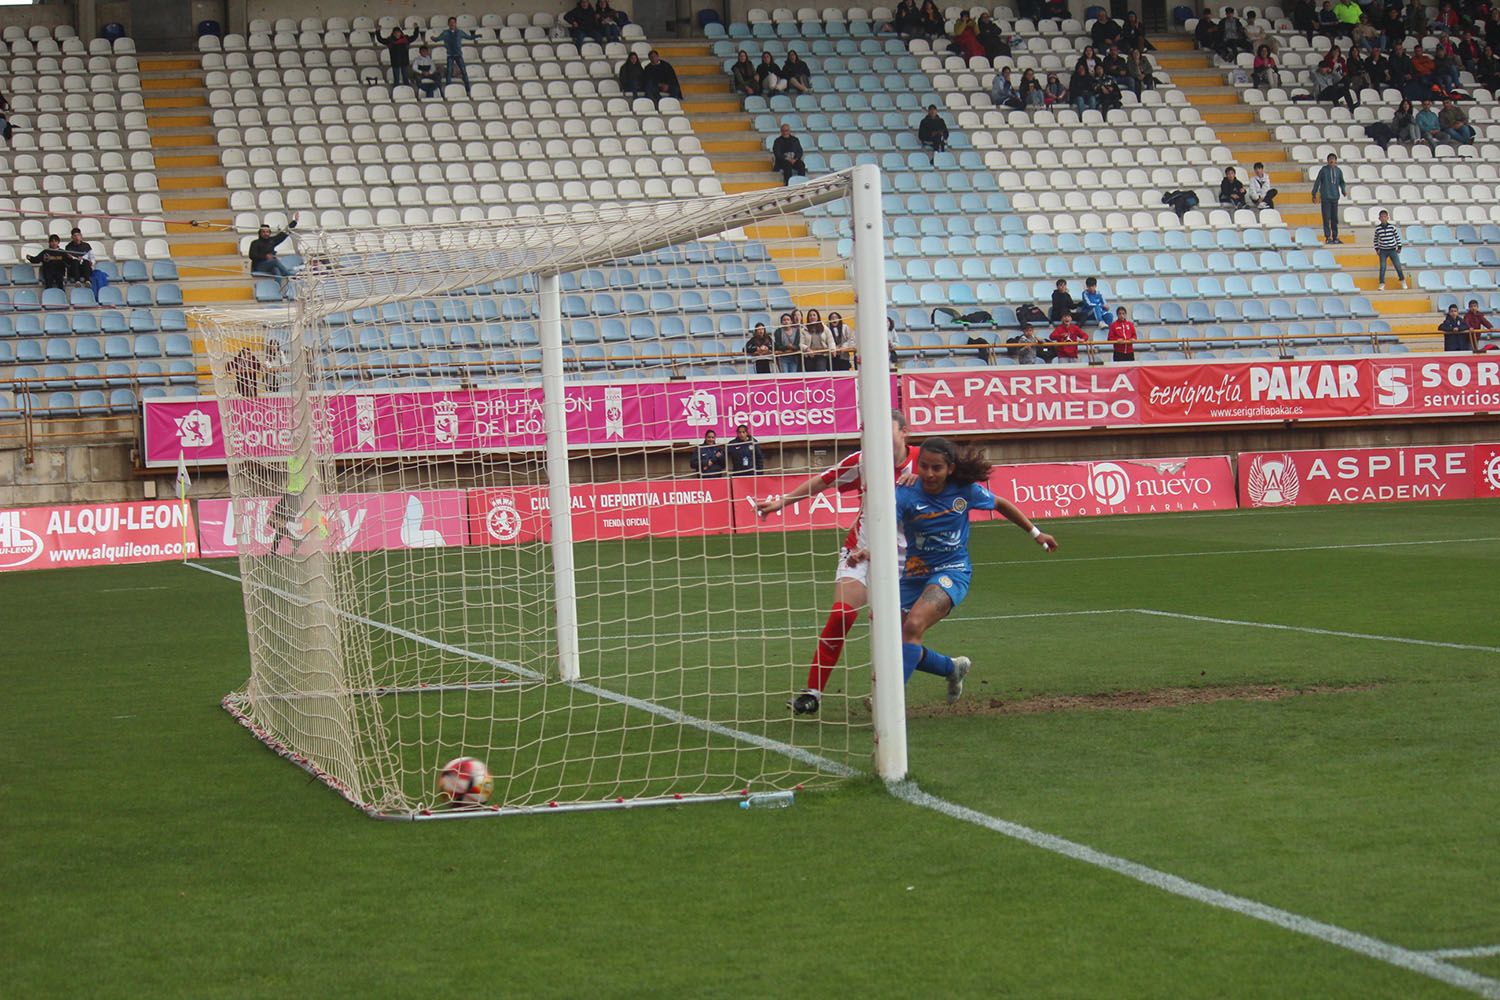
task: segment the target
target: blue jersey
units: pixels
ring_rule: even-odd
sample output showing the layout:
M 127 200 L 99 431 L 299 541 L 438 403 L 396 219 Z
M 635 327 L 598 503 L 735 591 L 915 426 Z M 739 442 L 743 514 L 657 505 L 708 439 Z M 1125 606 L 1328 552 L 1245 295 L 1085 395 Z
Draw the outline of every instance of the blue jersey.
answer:
M 996 510 L 996 496 L 979 483 L 965 486 L 950 485 L 937 494 L 927 494 L 920 484 L 896 488 L 897 519 L 907 538 L 906 561 L 902 571 L 904 577 L 922 577 L 945 570 L 972 572 L 968 544 L 970 532 L 969 510 Z

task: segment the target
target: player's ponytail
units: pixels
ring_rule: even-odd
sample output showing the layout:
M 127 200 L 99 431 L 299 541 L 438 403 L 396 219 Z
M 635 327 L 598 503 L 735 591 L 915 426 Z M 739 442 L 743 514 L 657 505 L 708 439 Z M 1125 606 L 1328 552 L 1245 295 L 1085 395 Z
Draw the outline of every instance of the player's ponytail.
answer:
M 987 482 L 992 466 L 978 448 L 968 447 L 961 450 L 945 438 L 938 437 L 929 439 L 922 444 L 921 451 L 941 455 L 952 468 L 948 483 L 961 486 Z

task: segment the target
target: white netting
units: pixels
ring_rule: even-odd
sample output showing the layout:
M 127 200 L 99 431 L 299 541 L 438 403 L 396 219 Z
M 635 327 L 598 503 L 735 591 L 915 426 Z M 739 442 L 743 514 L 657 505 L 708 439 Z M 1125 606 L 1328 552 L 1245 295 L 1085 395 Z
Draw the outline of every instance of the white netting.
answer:
M 828 609 L 838 550 L 859 498 L 829 492 L 760 523 L 750 502 L 800 482 L 858 448 L 852 341 L 826 328 L 835 312 L 852 328 L 855 304 L 847 264 L 809 236 L 797 209 L 847 195 L 849 179 L 841 174 L 790 190 L 446 228 L 305 234 L 296 305 L 250 313 L 203 315 L 228 444 L 252 661 L 250 682 L 226 702 L 260 736 L 375 813 L 402 816 L 440 807 L 433 781 L 442 762 L 464 754 L 485 760 L 497 780 L 492 805 L 515 808 L 727 794 L 823 781 L 869 753 L 868 650 L 860 627 L 815 716 L 794 718 L 785 703 L 801 689 Z M 570 680 L 567 629 L 559 633 L 557 566 L 542 407 L 549 273 L 556 274 L 568 448 L 572 583 L 576 591 L 578 679 Z M 783 313 L 800 312 L 806 374 L 780 374 L 781 357 L 759 357 L 775 373 L 761 376 L 745 345 L 758 322 L 773 334 Z M 689 463 L 706 429 L 729 439 L 739 421 L 751 425 L 760 450 L 742 445 L 724 457 L 750 460 L 747 475 L 699 477 Z

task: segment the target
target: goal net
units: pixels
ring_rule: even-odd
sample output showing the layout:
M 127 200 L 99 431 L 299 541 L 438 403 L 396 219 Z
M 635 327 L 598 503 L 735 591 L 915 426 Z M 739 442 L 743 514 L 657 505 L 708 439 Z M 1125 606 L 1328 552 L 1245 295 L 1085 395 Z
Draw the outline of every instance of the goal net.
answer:
M 905 770 L 898 684 L 879 686 L 872 726 L 872 646 L 862 617 L 813 714 L 795 715 L 787 704 L 804 686 L 828 611 L 839 549 L 861 497 L 831 489 L 762 518 L 755 508 L 864 446 L 887 472 L 866 472 L 869 490 L 890 493 L 890 396 L 881 272 L 878 173 L 863 167 L 788 189 L 709 199 L 581 208 L 392 230 L 311 232 L 297 238 L 304 264 L 283 307 L 201 313 L 226 440 L 251 663 L 250 678 L 224 704 L 250 731 L 373 815 L 420 818 L 711 800 L 827 782 L 866 769 L 873 748 Z M 449 803 L 435 785 L 444 761 L 467 756 L 486 762 L 495 790 L 484 805 Z M 809 234 L 807 215 L 849 215 L 855 204 L 853 261 Z M 880 600 L 894 600 L 894 534 L 884 513 L 871 556 Z M 874 616 L 883 677 L 899 660 L 895 613 Z M 775 339 L 785 313 L 803 322 L 797 353 L 778 355 Z M 760 324 L 773 341 L 768 354 L 746 353 Z

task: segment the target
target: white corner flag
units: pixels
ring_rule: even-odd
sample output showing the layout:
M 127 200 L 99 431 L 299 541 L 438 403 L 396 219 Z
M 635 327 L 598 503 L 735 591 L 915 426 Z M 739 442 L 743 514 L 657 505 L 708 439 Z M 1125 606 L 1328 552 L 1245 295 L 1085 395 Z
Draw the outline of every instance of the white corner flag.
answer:
M 182 557 L 185 562 L 189 555 L 188 541 L 187 537 L 189 520 L 188 493 L 191 483 L 185 461 L 184 453 L 180 449 L 175 481 L 175 491 L 181 505 L 182 537 Z

